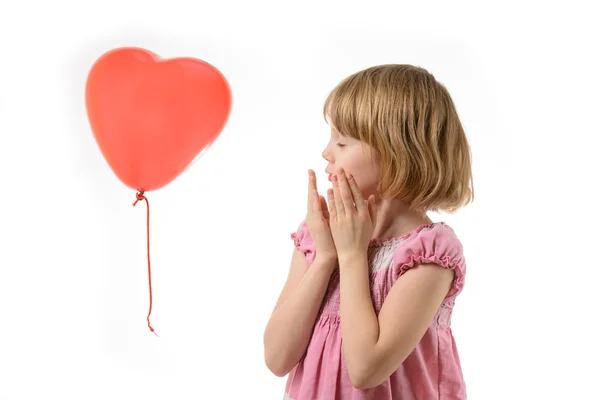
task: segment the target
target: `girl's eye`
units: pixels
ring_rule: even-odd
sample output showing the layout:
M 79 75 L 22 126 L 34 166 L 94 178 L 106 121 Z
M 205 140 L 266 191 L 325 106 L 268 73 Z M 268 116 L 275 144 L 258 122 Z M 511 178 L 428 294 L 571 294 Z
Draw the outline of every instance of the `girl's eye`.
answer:
M 345 144 L 337 143 L 337 147 L 340 147 L 341 148 L 345 146 Z

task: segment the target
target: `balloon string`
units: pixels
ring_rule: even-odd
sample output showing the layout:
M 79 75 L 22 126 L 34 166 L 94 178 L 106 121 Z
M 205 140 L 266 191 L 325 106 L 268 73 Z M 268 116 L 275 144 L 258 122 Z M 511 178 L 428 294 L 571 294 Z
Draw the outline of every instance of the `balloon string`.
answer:
M 145 201 L 147 206 L 147 249 L 148 271 L 149 286 L 150 298 L 150 305 L 148 314 L 147 318 L 148 326 L 151 332 L 158 336 L 154 330 L 150 323 L 150 316 L 152 309 L 152 301 L 153 299 L 152 294 L 151 273 L 150 250 L 150 214 L 149 203 L 147 199 L 144 195 L 144 191 L 139 191 L 136 195 L 136 200 L 133 204 L 135 207 L 139 201 Z

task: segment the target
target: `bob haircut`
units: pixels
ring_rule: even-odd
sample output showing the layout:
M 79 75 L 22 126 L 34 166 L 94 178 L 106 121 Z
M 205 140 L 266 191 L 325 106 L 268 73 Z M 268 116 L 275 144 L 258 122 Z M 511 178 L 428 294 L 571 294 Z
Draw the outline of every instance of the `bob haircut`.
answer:
M 471 167 L 471 154 L 467 138 L 448 90 L 425 69 L 407 64 L 386 64 L 365 69 L 347 77 L 334 88 L 325 101 L 323 111 L 325 120 L 343 136 L 351 137 L 369 145 L 376 152 L 381 163 L 380 183 L 377 189 L 381 198 L 397 198 L 409 206 L 412 211 L 425 212 L 429 211 L 453 213 L 474 200 L 473 181 Z

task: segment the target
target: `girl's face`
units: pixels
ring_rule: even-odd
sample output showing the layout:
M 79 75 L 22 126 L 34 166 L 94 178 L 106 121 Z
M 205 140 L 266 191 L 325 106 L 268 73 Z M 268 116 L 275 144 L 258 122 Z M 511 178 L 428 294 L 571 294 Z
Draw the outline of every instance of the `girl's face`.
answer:
M 375 194 L 375 190 L 379 182 L 380 172 L 380 164 L 376 152 L 368 145 L 356 139 L 344 136 L 337 132 L 332 126 L 330 140 L 322 154 L 323 158 L 329 162 L 325 172 L 329 174 L 330 183 L 332 174 L 339 174 L 341 167 L 348 174 L 352 174 L 364 198 L 367 199 L 371 194 Z

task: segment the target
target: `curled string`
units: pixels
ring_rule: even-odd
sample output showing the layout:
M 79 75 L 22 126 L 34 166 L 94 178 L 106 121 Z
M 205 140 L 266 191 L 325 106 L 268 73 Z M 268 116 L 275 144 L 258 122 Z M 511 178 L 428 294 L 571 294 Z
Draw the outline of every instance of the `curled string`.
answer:
M 150 320 L 150 316 L 152 309 L 152 303 L 153 299 L 152 294 L 151 273 L 150 250 L 150 214 L 149 203 L 147 199 L 144 194 L 144 191 L 138 191 L 136 195 L 136 200 L 133 204 L 135 207 L 139 201 L 145 201 L 147 206 L 147 250 L 148 272 L 149 288 L 150 302 L 149 311 L 147 317 L 148 326 L 151 332 L 158 336 L 154 329 L 151 325 Z

